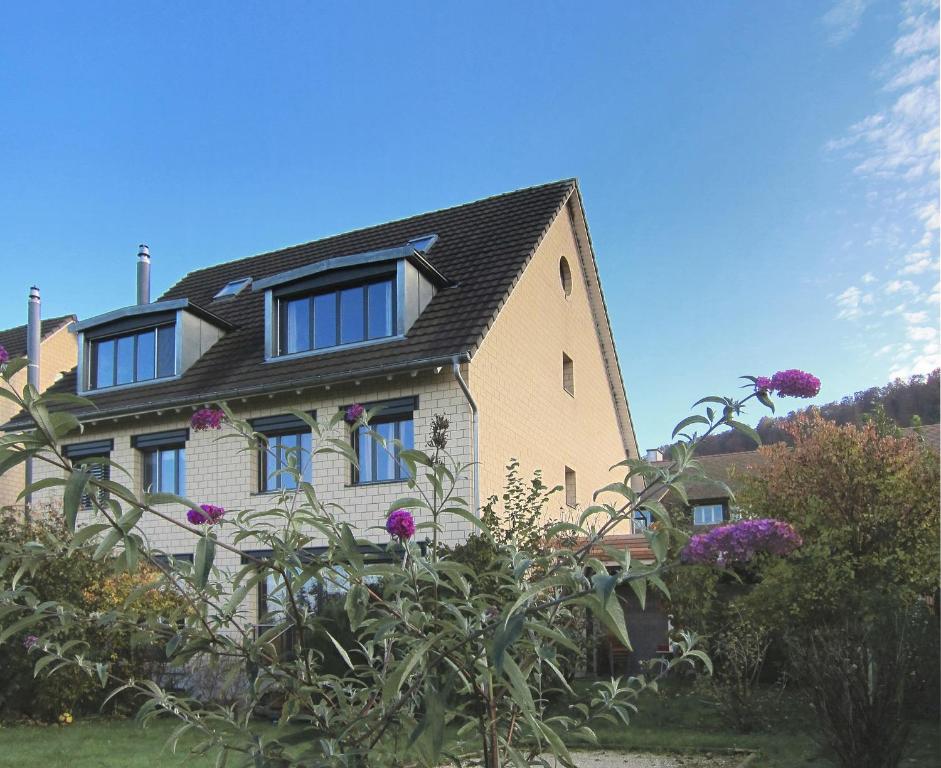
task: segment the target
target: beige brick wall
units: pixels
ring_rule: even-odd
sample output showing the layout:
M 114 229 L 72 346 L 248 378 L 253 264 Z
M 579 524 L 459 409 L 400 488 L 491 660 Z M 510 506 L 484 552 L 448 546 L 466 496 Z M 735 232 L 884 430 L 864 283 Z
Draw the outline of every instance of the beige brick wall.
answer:
M 584 270 L 592 267 L 582 261 L 567 211 L 563 210 L 550 228 L 470 364 L 470 385 L 480 409 L 481 500 L 492 494 L 501 495 L 506 465 L 512 456 L 520 460 L 520 470 L 527 479 L 535 469 L 541 469 L 547 486 L 564 485 L 565 466 L 575 470 L 578 507 L 590 506 L 594 490 L 623 477 L 623 473 L 609 473 L 608 468 L 626 456 L 616 416 L 615 405 L 600 348 L 596 321 L 589 303 Z M 574 397 L 563 389 L 562 358 L 564 352 L 574 362 Z M 560 258 L 565 257 L 573 274 L 571 295 L 565 296 L 560 275 Z M 571 516 L 562 491 L 555 497 L 552 512 Z M 630 532 L 624 525 L 619 532 Z
M 460 463 L 472 461 L 470 410 L 448 367 L 436 374 L 430 372 L 418 376 L 400 375 L 390 381 L 362 382 L 361 386 L 325 390 L 322 386 L 287 400 L 263 398 L 229 402 L 238 417 L 246 419 L 286 413 L 286 406 L 307 411 L 316 409 L 318 420 L 325 423 L 338 408 L 352 402 L 370 402 L 418 395 L 418 409 L 414 414 L 416 447 L 424 447 L 434 414 L 443 413 L 451 420 L 449 451 Z M 234 431 L 225 426 L 221 431 L 191 432 L 186 447 L 186 496 L 196 503 L 213 503 L 230 511 L 271 508 L 277 504 L 277 494 L 257 494 L 257 456 L 243 449 L 244 443 L 235 439 L 218 439 Z M 355 527 L 358 536 L 381 542 L 389 540 L 384 531 L 369 529 L 383 525 L 390 505 L 398 498 L 412 494 L 404 481 L 362 486 L 350 486 L 350 464 L 338 454 L 320 454 L 314 457 L 313 483 L 322 502 L 338 504 L 345 510 L 345 519 Z M 140 491 L 141 469 L 140 453 L 131 447 L 131 436 L 188 426 L 191 409 L 178 413 L 136 419 L 132 417 L 87 427 L 84 435 L 63 441 L 67 443 L 110 438 L 115 442 L 111 458 L 129 472 L 130 480 L 112 468 L 112 479 Z M 155 516 L 144 516 L 140 527 L 152 545 L 172 554 L 192 553 L 196 542 L 193 535 Z M 447 544 L 465 540 L 470 525 L 459 518 L 451 517 L 441 538 Z M 231 568 L 238 567 L 239 557 L 220 549 L 216 564 Z M 38 493 L 37 504 L 55 504 L 60 497 L 58 488 Z M 471 499 L 471 478 L 460 479 L 457 495 Z M 185 520 L 185 511 L 167 506 L 161 510 Z M 38 461 L 37 479 L 55 469 Z M 231 542 L 231 529 L 219 528 L 221 540 Z M 80 513 L 80 525 L 93 519 L 91 513 Z M 249 542 L 239 544 L 241 550 L 253 549 Z M 416 511 L 418 522 L 430 518 Z M 348 436 L 348 429 L 343 425 L 343 435 Z
M 42 340 L 40 348 L 40 390 L 44 391 L 75 366 L 77 361 L 77 348 L 76 337 L 64 326 Z M 22 464 L 0 476 L 0 507 L 14 504 L 25 483 L 25 470 Z M 0 398 L 0 424 L 5 423 L 15 416 L 19 409 L 14 403 L 4 398 Z M 11 382 L 15 391 L 20 393 L 26 382 L 27 370 L 24 368 L 15 374 Z

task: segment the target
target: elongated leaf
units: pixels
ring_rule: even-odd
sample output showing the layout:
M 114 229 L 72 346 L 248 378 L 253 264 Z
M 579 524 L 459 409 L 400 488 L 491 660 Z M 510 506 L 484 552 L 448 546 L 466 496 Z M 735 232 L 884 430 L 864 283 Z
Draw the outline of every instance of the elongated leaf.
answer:
M 71 532 L 75 531 L 77 515 L 84 490 L 89 478 L 88 472 L 83 469 L 75 469 L 69 477 L 63 495 L 63 512 L 68 530 Z
M 728 424 L 735 429 L 752 439 L 759 447 L 762 443 L 760 436 L 756 430 L 750 426 L 741 422 L 729 419 Z
M 684 419 L 677 424 L 672 433 L 671 437 L 675 437 L 689 425 L 700 423 L 702 424 L 709 425 L 709 420 L 702 415 L 694 414 Z
M 498 627 L 494 635 L 492 652 L 494 665 L 499 672 L 502 668 L 503 662 L 505 658 L 506 649 L 514 643 L 521 635 L 525 621 L 525 615 L 521 613 L 511 616 L 506 622 L 502 622 Z
M 197 587 L 201 589 L 205 587 L 212 569 L 215 552 L 215 539 L 207 533 L 197 543 L 194 561 L 194 580 Z

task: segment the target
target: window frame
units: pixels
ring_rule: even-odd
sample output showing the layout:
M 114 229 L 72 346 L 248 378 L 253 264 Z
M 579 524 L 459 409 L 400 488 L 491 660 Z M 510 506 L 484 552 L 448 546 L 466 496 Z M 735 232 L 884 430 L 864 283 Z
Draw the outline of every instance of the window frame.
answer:
M 84 379 L 87 386 L 86 391 L 95 391 L 119 388 L 169 379 L 177 375 L 177 324 L 175 319 L 146 326 L 128 329 L 108 334 L 96 335 L 85 340 L 87 352 L 84 357 L 87 361 Z M 140 337 L 150 333 L 154 333 L 153 377 L 141 378 L 138 370 Z M 131 359 L 132 371 L 131 380 L 124 382 L 118 382 L 119 342 L 123 339 L 132 339 Z M 160 361 L 160 346 L 161 330 L 172 329 L 172 370 L 161 374 Z M 101 345 L 112 342 L 111 363 L 111 383 L 101 384 L 98 377 Z
M 310 442 L 306 462 L 302 463 L 304 446 L 291 447 L 286 450 L 298 450 L 301 481 L 311 483 L 313 478 L 314 435 L 311 425 L 291 414 L 256 418 L 249 421 L 253 430 L 263 435 L 265 439 L 256 454 L 256 492 L 260 494 L 273 494 L 297 489 L 293 487 L 283 487 L 282 482 L 286 476 L 281 470 L 288 466 L 286 461 L 287 451 L 280 451 L 279 465 L 268 474 L 267 470 L 268 459 L 271 455 L 270 442 L 269 438 L 280 438 L 286 436 L 307 436 Z M 273 479 L 277 483 L 277 487 L 268 487 L 268 482 Z M 316 419 L 316 411 L 310 411 L 311 418 Z
M 100 463 L 92 461 L 96 459 L 103 459 L 110 462 L 110 456 L 114 448 L 114 440 L 100 440 L 63 445 L 63 453 L 72 463 L 74 467 L 89 468 L 89 474 L 99 480 L 110 481 L 110 463 Z M 79 507 L 80 511 L 92 511 L 95 507 L 90 494 L 83 493 L 80 500 Z M 98 492 L 99 503 L 103 504 L 107 502 L 109 495 L 107 489 L 100 488 Z M 96 470 L 101 476 L 95 474 Z
M 564 483 L 563 487 L 565 495 L 565 503 L 569 508 L 574 509 L 578 507 L 577 492 L 577 475 L 575 469 L 565 465 L 564 470 Z M 569 481 L 571 477 L 571 489 L 569 486 Z
M 692 504 L 692 520 L 694 526 L 710 526 L 719 525 L 726 521 L 726 505 L 720 501 L 715 501 L 696 504 Z M 708 509 L 713 511 L 717 508 L 719 512 L 719 521 L 697 522 L 697 511 Z
M 575 384 L 574 361 L 564 350 L 562 353 L 562 385 L 563 391 L 574 398 L 575 396 Z
M 186 492 L 186 445 L 189 439 L 189 428 L 133 436 L 131 440 L 132 447 L 141 453 L 141 490 L 146 493 L 172 493 L 182 497 Z M 171 490 L 162 488 L 160 482 L 163 466 L 160 453 L 175 451 L 174 462 L 175 489 Z M 154 477 L 148 478 L 149 464 L 156 456 L 156 487 L 153 482 Z M 151 480 L 149 491 L 147 479 Z
M 338 349 L 390 340 L 398 335 L 398 316 L 399 312 L 398 277 L 396 273 L 388 272 L 304 290 L 276 293 L 273 297 L 273 317 L 275 324 L 273 337 L 274 351 L 273 359 L 327 352 Z M 342 342 L 343 292 L 359 288 L 362 293 L 362 339 Z M 389 333 L 381 336 L 370 336 L 370 287 L 389 283 L 387 318 Z M 287 336 L 289 303 L 303 300 L 307 306 L 307 347 L 290 351 Z M 334 344 L 327 346 L 317 346 L 315 300 L 319 297 L 334 295 Z
M 418 397 L 414 396 L 390 401 L 362 404 L 368 413 L 377 408 L 382 409 L 369 419 L 369 426 L 375 432 L 374 426 L 394 423 L 393 439 L 401 441 L 400 424 L 406 421 L 412 422 L 412 446 L 402 446 L 407 449 L 414 449 L 415 421 L 415 413 L 418 409 Z M 365 486 L 394 483 L 407 482 L 410 478 L 400 459 L 394 458 L 395 478 L 360 480 L 360 467 L 351 462 L 350 485 L 355 486 Z M 363 425 L 350 429 L 351 445 L 360 466 L 362 462 L 360 455 L 360 436 Z M 370 443 L 373 448 L 370 453 L 371 475 L 375 477 L 378 466 L 378 443 L 370 436 Z

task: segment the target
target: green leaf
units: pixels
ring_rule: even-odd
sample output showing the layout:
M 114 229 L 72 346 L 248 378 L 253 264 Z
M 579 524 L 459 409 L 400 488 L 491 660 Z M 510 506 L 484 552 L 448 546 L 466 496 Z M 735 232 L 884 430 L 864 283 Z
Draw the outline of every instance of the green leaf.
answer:
M 111 528 L 105 537 L 101 541 L 93 554 L 93 560 L 100 560 L 110 553 L 115 546 L 123 537 L 123 532 L 117 529 Z
M 68 479 L 63 495 L 63 512 L 68 530 L 71 532 L 75 531 L 77 515 L 84 490 L 89 478 L 89 474 L 83 469 L 74 469 Z
M 507 621 L 501 623 L 498 627 L 494 635 L 492 643 L 492 651 L 493 663 L 499 672 L 502 668 L 506 649 L 514 643 L 521 635 L 525 621 L 525 615 L 522 613 L 512 615 Z
M 671 438 L 674 438 L 689 425 L 700 423 L 709 426 L 709 420 L 701 415 L 695 414 L 687 417 L 677 424 L 672 433 Z
M 207 532 L 197 543 L 194 562 L 194 580 L 197 588 L 204 588 L 208 580 L 212 568 L 215 552 L 215 539 Z
M 741 422 L 729 419 L 728 424 L 735 429 L 752 439 L 759 447 L 762 443 L 760 436 L 756 430 L 750 426 Z
M 333 644 L 343 660 L 349 668 L 350 670 L 354 670 L 355 668 L 347 652 L 343 647 L 331 633 L 324 628 L 324 632 Z
M 627 582 L 637 597 L 641 610 L 645 610 L 647 587 L 647 579 L 642 578 L 638 579 L 632 579 Z

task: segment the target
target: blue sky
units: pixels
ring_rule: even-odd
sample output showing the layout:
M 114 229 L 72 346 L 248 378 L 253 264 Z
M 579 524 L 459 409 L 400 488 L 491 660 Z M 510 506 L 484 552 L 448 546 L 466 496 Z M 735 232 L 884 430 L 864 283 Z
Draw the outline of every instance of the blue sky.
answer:
M 0 328 L 24 322 L 27 287 L 34 282 L 43 290 L 44 313 L 88 316 L 133 301 L 136 245 L 151 245 L 157 294 L 193 268 L 558 178 L 579 177 L 640 444 L 659 445 L 699 395 L 734 390 L 737 375 L 800 366 L 824 380 L 819 402 L 938 365 L 938 9 L 935 1 L 842 0 L 824 3 L 480 3 L 338 4 L 316 3 L 6 4 L 0 17 L 0 249 L 4 275 Z

